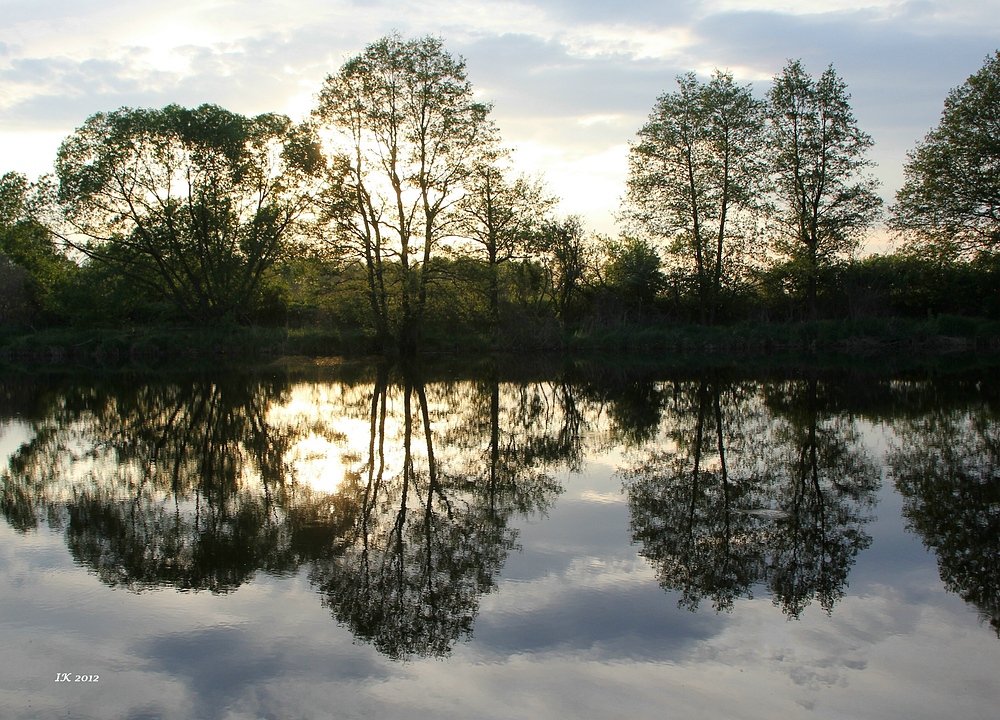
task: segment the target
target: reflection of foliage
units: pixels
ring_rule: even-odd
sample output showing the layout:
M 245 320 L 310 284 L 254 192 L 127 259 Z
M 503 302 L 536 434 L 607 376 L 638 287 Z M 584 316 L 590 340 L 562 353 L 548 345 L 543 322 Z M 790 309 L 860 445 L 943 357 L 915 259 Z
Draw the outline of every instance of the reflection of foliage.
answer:
M 500 424 L 499 383 L 490 382 L 489 422 L 484 424 L 477 392 L 463 403 L 456 402 L 455 391 L 447 393 L 449 411 L 471 411 L 470 421 L 453 423 L 446 433 L 453 441 L 436 453 L 430 405 L 425 387 L 407 375 L 402 388 L 403 417 L 402 460 L 397 478 L 386 477 L 386 408 L 390 390 L 383 380 L 377 383 L 370 406 L 371 439 L 368 457 L 350 490 L 361 508 L 351 535 L 356 539 L 341 552 L 316 563 L 310 577 L 321 589 L 335 617 L 347 625 L 356 636 L 374 644 L 382 652 L 393 658 L 447 654 L 456 641 L 471 634 L 480 596 L 491 590 L 516 537 L 508 523 L 514 513 L 527 514 L 544 509 L 559 487 L 542 474 L 531 472 L 532 452 L 516 452 L 517 438 Z M 488 430 L 487 471 L 469 470 L 482 463 L 482 458 L 461 450 L 479 447 Z M 414 433 L 422 430 L 422 439 L 414 440 Z
M 459 638 L 470 636 L 481 594 L 490 591 L 517 537 L 511 520 L 545 511 L 562 488 L 544 469 L 556 463 L 579 464 L 582 454 L 579 428 L 583 420 L 569 386 L 502 385 L 494 372 L 486 381 L 423 385 L 410 370 L 395 384 L 382 367 L 375 377 L 349 370 L 343 383 L 298 385 L 238 375 L 219 383 L 200 378 L 189 382 L 95 385 L 49 395 L 39 411 L 37 394 L 19 398 L 0 382 L 0 400 L 33 410 L 10 413 L 30 416 L 35 437 L 16 452 L 0 478 L 0 507 L 11 526 L 26 533 L 44 521 L 64 532 L 72 555 L 109 585 L 137 591 L 165 586 L 186 590 L 232 591 L 259 571 L 292 572 L 305 564 L 336 618 L 390 657 L 445 654 Z M 309 485 L 309 469 L 299 465 L 317 443 L 338 455 L 344 478 L 324 492 Z M 367 452 L 339 427 L 363 420 L 368 427 Z
M 1000 638 L 1000 420 L 989 408 L 980 406 L 968 411 L 939 411 L 916 420 L 899 424 L 896 428 L 901 444 L 890 453 L 889 463 L 893 470 L 897 489 L 904 497 L 903 513 L 910 527 L 922 537 L 924 545 L 937 554 L 940 574 L 945 586 L 978 609 L 982 621 L 988 622 Z
M 781 419 L 775 430 L 776 462 L 772 469 L 778 491 L 776 497 L 779 513 L 773 542 L 769 585 L 790 616 L 797 617 L 814 596 L 828 613 L 841 597 L 855 556 L 871 544 L 871 537 L 864 531 L 880 483 L 878 470 L 871 458 L 858 448 L 859 438 L 853 422 L 843 417 L 821 418 L 817 380 L 785 384 L 769 394 L 769 403 Z
M 15 526 L 24 531 L 38 524 L 38 509 L 43 509 L 52 524 L 65 526 L 69 547 L 77 559 L 93 568 L 105 582 L 137 590 L 166 584 L 185 589 L 231 590 L 262 568 L 279 569 L 290 563 L 279 548 L 287 543 L 277 522 L 275 500 L 269 492 L 259 493 L 250 488 L 251 476 L 267 489 L 281 486 L 283 472 L 281 459 L 287 440 L 267 427 L 262 413 L 281 391 L 275 386 L 238 377 L 224 385 L 198 381 L 183 385 L 145 385 L 124 390 L 95 388 L 62 396 L 50 417 L 35 424 L 36 437 L 13 457 L 4 484 L 4 496 L 17 500 L 3 509 Z
M 879 480 L 873 461 L 859 449 L 854 425 L 835 418 L 824 420 L 819 418 L 816 381 L 759 389 L 749 385 L 724 385 L 703 381 L 697 385 L 677 386 L 671 412 L 676 414 L 676 424 L 669 435 L 675 450 L 654 453 L 624 473 L 632 516 L 633 540 L 642 544 L 641 553 L 656 566 L 662 587 L 683 592 L 680 604 L 694 611 L 703 597 L 710 597 L 716 610 L 730 610 L 737 597 L 751 597 L 754 585 L 765 583 L 786 614 L 796 618 L 814 597 L 829 612 L 840 597 L 855 556 L 871 543 L 863 529 Z M 778 417 L 772 420 L 759 399 L 767 396 Z
M 106 584 L 138 590 L 168 585 L 187 590 L 209 589 L 216 593 L 235 589 L 260 569 L 279 570 L 287 568 L 290 559 L 282 549 L 281 528 L 269 520 L 264 498 L 246 496 L 220 504 L 208 502 L 193 517 L 174 511 L 173 503 L 160 503 L 148 496 L 129 502 L 107 499 L 97 493 L 79 499 L 69 506 L 68 544 L 75 558 L 93 568 Z M 201 505 L 200 496 L 194 503 Z
M 694 611 L 703 597 L 709 596 L 717 610 L 730 609 L 736 597 L 748 595 L 761 574 L 760 519 L 748 511 L 753 509 L 759 492 L 752 467 L 740 466 L 726 452 L 726 427 L 742 427 L 748 419 L 735 416 L 741 409 L 733 399 L 739 388 L 727 388 L 725 406 L 719 385 L 704 382 L 681 388 L 672 407 L 677 423 L 667 435 L 676 449 L 672 452 L 656 452 L 624 474 L 628 483 L 633 541 L 643 544 L 642 554 L 656 566 L 663 589 L 683 591 L 680 604 Z

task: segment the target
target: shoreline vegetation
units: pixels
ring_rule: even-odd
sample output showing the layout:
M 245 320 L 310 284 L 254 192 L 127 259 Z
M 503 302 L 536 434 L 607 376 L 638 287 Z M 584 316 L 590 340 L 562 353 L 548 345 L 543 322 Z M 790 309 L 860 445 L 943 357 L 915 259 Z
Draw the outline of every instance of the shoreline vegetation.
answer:
M 869 153 L 875 141 L 857 125 L 846 83 L 831 66 L 814 78 L 798 60 L 789 60 L 764 96 L 717 69 L 706 82 L 689 72 L 657 99 L 631 150 L 617 238 L 593 233 L 578 216 L 560 216 L 542 177 L 521 175 L 491 116 L 492 106 L 477 99 L 462 58 L 449 54 L 439 37 L 406 39 L 394 33 L 371 44 L 326 79 L 310 117 L 299 123 L 275 112 L 248 117 L 214 106 L 121 109 L 94 114 L 60 145 L 53 176 L 33 182 L 18 172 L 0 174 L 0 361 L 93 364 L 218 359 L 236 362 L 289 356 L 413 358 L 438 355 L 537 354 L 730 358 L 831 353 L 849 357 L 913 353 L 996 352 L 1000 347 L 1000 149 L 993 130 L 1000 93 L 1000 50 L 946 99 L 940 123 L 910 154 L 895 204 L 884 209 Z M 893 254 L 862 256 L 865 238 L 880 225 L 890 230 L 898 248 Z
M 541 334 L 516 346 L 496 347 L 488 335 L 425 337 L 420 355 L 425 358 L 444 356 L 476 358 L 486 355 L 539 355 L 574 357 L 597 355 L 610 362 L 637 359 L 690 362 L 703 359 L 708 362 L 766 359 L 811 360 L 822 354 L 855 362 L 864 358 L 906 355 L 926 357 L 1000 352 L 1000 321 L 983 318 L 940 316 L 923 319 L 899 318 L 772 323 L 748 323 L 709 326 L 664 323 L 576 329 L 557 334 Z M 257 364 L 300 357 L 312 363 L 375 359 L 395 360 L 379 350 L 375 337 L 360 330 L 340 331 L 334 329 L 255 327 L 236 324 L 211 328 L 164 326 L 100 329 L 49 329 L 32 332 L 10 332 L 0 335 L 0 359 L 5 365 L 112 367 L 182 362 L 221 361 L 227 364 Z

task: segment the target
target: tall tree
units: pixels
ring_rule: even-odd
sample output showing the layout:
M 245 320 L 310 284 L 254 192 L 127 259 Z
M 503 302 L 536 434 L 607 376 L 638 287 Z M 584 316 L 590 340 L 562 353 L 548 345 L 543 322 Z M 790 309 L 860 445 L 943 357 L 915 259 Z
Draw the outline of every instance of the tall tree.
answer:
M 753 236 L 754 218 L 766 173 L 762 162 L 764 105 L 752 96 L 750 86 L 738 86 L 730 73 L 716 70 L 707 84 L 699 82 L 693 72 L 677 77 L 678 91 L 661 95 L 630 154 L 626 215 L 654 238 L 664 241 L 668 253 L 690 273 L 697 294 L 701 323 L 714 322 L 723 285 L 733 283 L 740 274 L 740 266 L 747 261 L 748 244 Z
M 115 263 L 138 281 L 153 287 L 185 314 L 196 321 L 212 321 L 228 316 L 243 318 L 251 311 L 266 271 L 284 254 L 300 218 L 310 208 L 316 181 L 323 167 L 317 138 L 307 126 L 295 125 L 286 116 L 271 114 L 248 118 L 209 104 L 191 110 L 173 104 L 162 109 L 124 109 L 92 116 L 61 145 L 55 165 L 60 183 L 59 195 L 73 236 L 85 238 L 75 246 L 97 261 Z
M 369 299 L 382 341 L 397 340 L 403 352 L 413 352 L 419 339 L 436 248 L 454 229 L 455 205 L 464 195 L 464 186 L 474 167 L 495 140 L 496 130 L 488 118 L 491 107 L 475 100 L 463 60 L 445 52 L 441 39 L 430 37 L 408 40 L 392 34 L 366 47 L 361 54 L 348 60 L 335 75 L 327 76 L 314 113 L 318 120 L 336 133 L 340 153 L 334 166 L 337 182 L 327 204 L 327 215 L 343 248 L 353 251 L 367 269 Z M 398 260 L 399 275 L 394 298 L 389 261 Z M 399 317 L 393 317 L 393 306 L 398 303 Z
M 496 338 L 500 319 L 501 282 L 500 277 L 501 267 L 512 260 L 526 257 L 532 234 L 545 223 L 547 213 L 555 203 L 555 198 L 547 195 L 540 181 L 522 175 L 511 179 L 509 168 L 503 166 L 503 158 L 488 157 L 475 165 L 467 181 L 468 191 L 459 206 L 461 214 L 461 234 L 469 241 L 476 255 L 484 255 L 487 265 L 487 287 L 491 330 Z
M 904 185 L 897 193 L 890 224 L 905 241 L 919 249 L 948 257 L 974 257 L 981 254 L 992 254 L 1000 250 L 1000 50 L 987 58 L 984 66 L 961 86 L 952 90 L 947 97 L 939 124 L 908 155 Z
M 816 80 L 806 73 L 800 61 L 794 59 L 775 77 L 769 94 L 770 156 L 773 166 L 778 234 L 774 249 L 790 260 L 800 279 L 804 281 L 809 314 L 814 317 L 820 272 L 839 258 L 852 255 L 859 248 L 864 233 L 878 217 L 882 201 L 876 193 L 877 182 L 868 170 L 874 163 L 865 156 L 873 144 L 871 137 L 859 129 L 851 107 L 846 85 L 831 66 Z

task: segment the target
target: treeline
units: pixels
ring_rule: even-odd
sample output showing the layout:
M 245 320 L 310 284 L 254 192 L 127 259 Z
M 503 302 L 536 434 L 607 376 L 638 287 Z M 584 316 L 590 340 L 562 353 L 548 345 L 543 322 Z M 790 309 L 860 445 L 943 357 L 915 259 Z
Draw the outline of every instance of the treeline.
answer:
M 1000 52 L 948 98 L 940 125 L 912 152 L 888 224 L 902 242 L 899 253 L 858 259 L 863 238 L 883 214 L 867 154 L 873 140 L 856 126 L 845 84 L 831 67 L 814 79 L 794 60 L 777 76 L 764 100 L 719 70 L 705 84 L 691 74 L 678 77 L 678 90 L 660 96 L 632 148 L 618 239 L 590 234 L 576 218 L 559 216 L 542 179 L 516 173 L 486 104 L 476 100 L 462 60 L 447 53 L 438 38 L 404 39 L 393 34 L 372 44 L 326 79 L 311 118 L 300 124 L 276 113 L 247 118 L 212 105 L 119 110 L 94 115 L 62 143 L 54 176 L 31 183 L 18 172 L 0 177 L 0 327 L 17 328 L 238 323 L 352 329 L 376 350 L 414 352 L 431 336 L 474 337 L 500 346 L 545 345 L 572 330 L 635 323 L 704 323 L 957 314 L 996 316 L 1000 311 L 996 251 L 1000 235 L 1000 158 L 995 121 L 1000 99 Z

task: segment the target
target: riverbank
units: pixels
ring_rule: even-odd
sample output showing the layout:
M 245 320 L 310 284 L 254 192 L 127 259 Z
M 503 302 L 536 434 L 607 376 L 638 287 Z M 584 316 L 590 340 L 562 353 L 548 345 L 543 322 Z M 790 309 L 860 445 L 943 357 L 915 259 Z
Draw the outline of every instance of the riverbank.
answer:
M 498 349 L 492 346 L 488 338 L 474 335 L 455 336 L 428 334 L 423 348 L 427 355 L 479 354 L 488 352 L 576 354 L 601 353 L 692 356 L 751 357 L 779 354 L 834 354 L 859 357 L 889 354 L 935 354 L 1000 351 L 1000 322 L 981 318 L 942 316 L 923 319 L 894 318 L 796 323 L 761 323 L 718 326 L 655 324 L 578 328 L 569 332 L 522 338 Z M 252 362 L 285 356 L 320 357 L 362 357 L 380 354 L 373 338 L 361 331 L 330 328 L 287 329 L 231 325 L 213 328 L 192 328 L 161 326 L 126 329 L 52 329 L 28 332 L 10 332 L 0 337 L 0 359 L 17 364 L 115 364 L 196 361 Z

